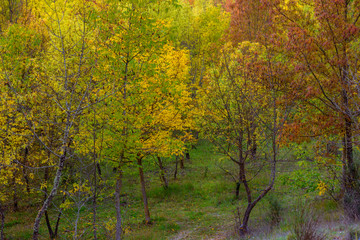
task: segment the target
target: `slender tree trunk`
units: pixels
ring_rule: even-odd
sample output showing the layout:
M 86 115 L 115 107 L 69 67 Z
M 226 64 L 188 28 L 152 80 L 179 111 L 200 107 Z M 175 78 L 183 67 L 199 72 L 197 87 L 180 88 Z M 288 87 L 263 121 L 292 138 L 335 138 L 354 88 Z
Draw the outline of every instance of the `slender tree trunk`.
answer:
M 180 159 L 180 168 L 183 169 L 184 169 L 184 156 L 181 156 Z
M 61 217 L 62 213 L 62 209 L 58 214 L 56 223 L 55 228 L 54 235 L 54 239 L 56 238 L 58 234 L 58 230 Z M 66 199 L 66 197 L 65 197 L 62 199 Z M 63 202 L 66 200 L 62 201 L 62 203 L 65 203 Z
M 185 156 L 186 160 L 189 161 L 190 161 L 190 154 L 188 149 L 186 149 Z
M 93 180 L 94 184 L 93 185 L 93 199 L 92 203 L 93 207 L 93 232 L 94 240 L 97 240 L 97 229 L 96 225 L 97 213 L 97 201 L 96 203 L 97 197 L 97 168 L 99 171 L 99 175 L 101 175 L 101 172 L 99 164 L 97 161 L 96 146 L 96 125 L 94 125 L 93 128 L 93 165 L 94 163 L 93 175 L 94 179 Z M 96 122 L 96 112 L 94 108 L 93 113 L 93 120 L 95 124 Z
M 344 197 L 343 202 L 345 215 L 349 217 L 351 220 L 355 220 L 356 218 L 360 217 L 360 191 L 359 187 L 357 183 L 358 175 L 355 163 L 353 157 L 353 148 L 352 137 L 353 125 L 351 117 L 351 111 L 349 103 L 349 97 L 346 88 L 349 82 L 349 77 L 348 73 L 349 69 L 347 62 L 343 67 L 340 67 L 341 79 L 343 85 L 342 94 L 342 102 L 345 113 L 343 117 L 344 121 L 343 156 L 345 164 L 345 169 L 343 169 L 343 174 L 346 174 L 343 177 Z M 344 54 L 344 59 L 346 59 L 346 49 L 345 45 L 343 50 Z
M 273 188 L 275 182 L 276 172 L 277 155 L 278 147 L 276 141 L 276 139 L 279 133 L 278 131 L 277 118 L 277 111 L 275 93 L 273 93 L 273 121 L 271 141 L 272 145 L 272 155 L 270 160 L 271 162 L 271 169 L 269 182 L 267 187 L 263 190 L 253 202 L 250 188 L 246 179 L 245 164 L 245 160 L 242 156 L 242 148 L 239 148 L 240 154 L 239 153 L 240 158 L 239 163 L 240 161 L 240 176 L 243 184 L 244 184 L 248 200 L 248 204 L 246 210 L 244 214 L 243 220 L 239 230 L 240 235 L 244 235 L 248 233 L 248 223 L 250 216 L 252 210 L 261 199 L 266 196 L 269 191 Z M 240 146 L 242 146 L 241 143 L 240 141 Z
M 169 188 L 168 187 L 168 181 L 165 174 L 166 174 L 165 168 L 163 166 L 162 162 L 161 157 L 157 157 L 158 161 L 158 163 L 160 170 L 160 178 L 162 182 L 165 189 Z
M 54 239 L 55 238 L 54 233 L 52 229 L 48 214 L 48 213 L 47 209 L 44 214 L 45 214 L 46 225 L 47 225 L 48 230 L 50 238 L 50 239 Z M 47 184 L 48 178 L 48 173 L 49 169 L 47 168 L 45 168 L 44 177 L 45 184 Z M 47 187 L 45 187 L 44 190 L 44 201 L 46 201 L 48 194 Z M 49 151 L 48 155 L 48 159 L 49 159 L 50 153 Z
M 254 132 L 253 135 L 251 150 L 251 156 L 254 161 L 256 159 L 257 149 L 256 135 Z
M 174 176 L 174 180 L 178 179 L 177 178 L 178 166 L 178 158 L 180 157 L 176 156 L 175 157 L 175 167 Z
M 4 209 L 0 203 L 0 221 L 1 219 L 0 228 L 0 240 L 5 240 L 4 229 L 5 216 Z
M 18 203 L 17 188 L 15 179 L 15 175 L 12 180 L 13 180 L 13 211 L 17 212 L 19 210 L 18 207 Z
M 96 165 L 98 172 L 98 174 L 101 178 L 102 173 L 100 164 L 98 163 L 96 163 Z
M 248 203 L 246 211 L 245 211 L 241 225 L 239 227 L 239 232 L 241 236 L 242 236 L 248 233 L 248 221 L 250 216 L 251 210 L 252 210 L 254 206 L 252 203 L 252 194 L 246 178 L 245 165 L 245 160 L 243 159 L 240 160 L 239 169 L 239 173 L 241 181 L 244 184 L 245 190 L 247 197 L 247 201 Z
M 248 204 L 245 212 L 243 218 L 242 223 L 239 230 L 240 234 L 240 235 L 244 235 L 248 233 L 248 223 L 250 216 L 251 212 L 255 205 L 250 203 L 251 204 Z
M 248 186 L 247 182 L 244 183 L 248 198 L 248 204 L 245 212 L 243 218 L 242 223 L 239 229 L 239 231 L 240 235 L 244 235 L 248 233 L 248 223 L 250 216 L 251 212 L 256 205 L 262 198 L 266 196 L 268 192 L 272 189 L 275 181 L 276 165 L 276 152 L 273 157 L 272 164 L 270 180 L 268 185 L 259 195 L 253 202 L 251 199 L 251 194 L 250 189 Z
M 122 185 L 122 171 L 119 167 L 118 171 L 118 175 L 116 180 L 115 197 L 116 216 L 116 234 L 115 239 L 117 240 L 121 240 L 122 234 L 122 225 L 121 206 L 121 201 L 120 196 Z
M 60 184 L 60 181 L 66 158 L 66 151 L 65 149 L 63 153 L 60 157 L 57 171 L 55 176 L 53 188 L 47 198 L 44 202 L 42 207 L 39 211 L 35 220 L 35 222 L 33 228 L 33 240 L 37 240 L 39 236 L 39 233 L 40 221 L 44 213 L 48 208 L 57 191 Z
M 351 220 L 355 220 L 360 217 L 360 193 L 359 184 L 357 183 L 358 179 L 358 173 L 354 161 L 353 157 L 352 134 L 352 124 L 350 120 L 346 119 L 345 126 L 345 134 L 343 144 L 344 151 L 343 151 L 345 162 L 345 169 L 343 169 L 343 174 L 346 174 L 343 177 L 344 197 L 343 201 L 344 209 L 346 216 L 350 218 Z
M 26 183 L 26 187 L 27 193 L 30 193 L 30 187 L 29 180 L 25 167 L 27 165 L 27 161 L 28 149 L 29 148 L 25 147 L 24 152 L 24 164 L 22 168 L 24 178 Z
M 96 165 L 94 165 L 94 181 L 93 198 L 92 204 L 93 206 L 93 232 L 94 240 L 97 240 L 97 229 L 96 225 L 97 213 L 97 201 L 96 203 L 97 197 L 97 178 Z
M 60 210 L 57 217 L 55 226 L 54 230 L 52 229 L 50 220 L 48 215 L 48 211 L 46 210 L 44 214 L 45 215 L 45 219 L 49 234 L 50 238 L 50 239 L 54 239 L 57 237 L 58 229 L 61 218 L 62 213 L 62 209 L 60 209 Z M 46 168 L 45 170 L 44 179 L 46 183 L 48 179 L 48 168 Z M 44 197 L 44 201 L 46 200 L 47 196 L 47 190 L 46 186 L 44 190 L 45 192 Z M 62 204 L 64 203 L 66 199 L 66 195 L 63 195 L 63 197 L 61 203 Z M 67 188 L 67 183 L 65 186 L 65 191 Z M 50 156 L 50 153 L 49 154 Z
M 62 212 L 63 209 L 61 208 L 58 214 L 55 227 L 54 234 L 54 238 L 56 238 L 58 234 L 59 223 L 60 223 Z M 63 204 L 64 203 L 66 199 L 66 195 L 63 195 L 62 201 L 61 204 Z M 67 189 L 67 184 L 66 187 Z
M 45 211 L 44 215 L 45 215 L 46 224 L 47 226 L 50 238 L 50 239 L 54 239 L 55 237 L 54 233 L 52 229 L 48 214 L 48 211 Z
M 235 198 L 238 199 L 239 199 L 239 195 L 241 183 L 240 181 L 238 182 L 236 182 L 236 187 Z
M 138 162 L 139 172 L 140 178 L 141 188 L 143 199 L 145 215 L 145 223 L 148 224 L 151 222 L 149 209 L 148 205 L 148 201 L 146 193 L 145 181 L 144 176 L 142 162 L 142 158 L 138 158 Z
M 352 118 L 353 114 L 351 106 L 349 102 L 348 86 L 349 86 L 351 77 L 349 73 L 350 66 L 349 65 L 348 53 L 350 42 L 349 44 L 350 39 L 345 39 L 342 45 L 342 56 L 339 57 L 344 61 L 339 67 L 341 79 L 342 87 L 342 99 L 343 109 L 345 109 L 345 113 L 344 120 L 345 126 L 344 144 L 343 148 L 346 150 L 342 152 L 346 155 L 344 158 L 346 162 L 345 166 L 346 166 L 344 173 L 345 173 L 345 177 L 343 177 L 344 182 L 343 186 L 345 187 L 344 192 L 344 199 L 343 201 L 345 214 L 352 220 L 359 219 L 360 217 L 360 188 L 358 180 L 359 174 L 353 158 L 353 139 L 352 132 L 354 127 L 353 125 Z M 350 1 L 344 1 L 343 4 L 344 13 L 343 14 L 344 22 L 349 23 L 349 8 Z

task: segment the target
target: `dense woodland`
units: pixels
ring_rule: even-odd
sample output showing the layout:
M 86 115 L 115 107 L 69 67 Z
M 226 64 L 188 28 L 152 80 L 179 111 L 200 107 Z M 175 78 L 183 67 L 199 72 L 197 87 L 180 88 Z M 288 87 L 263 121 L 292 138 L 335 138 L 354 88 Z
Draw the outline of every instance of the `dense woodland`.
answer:
M 360 232 L 357 222 L 360 217 L 360 135 L 360 0 L 84 0 L 0 0 L 0 239 L 302 239 L 358 239 Z

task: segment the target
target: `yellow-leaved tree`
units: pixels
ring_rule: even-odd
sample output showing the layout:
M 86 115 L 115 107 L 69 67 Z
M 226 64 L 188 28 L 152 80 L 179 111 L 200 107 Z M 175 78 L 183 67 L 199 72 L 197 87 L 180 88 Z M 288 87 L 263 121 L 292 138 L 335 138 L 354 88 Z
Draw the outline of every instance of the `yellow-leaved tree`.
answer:
M 107 107 L 106 113 L 109 118 L 104 134 L 104 143 L 106 147 L 103 152 L 117 170 L 115 193 L 115 205 L 117 214 L 116 239 L 120 239 L 122 233 L 121 224 L 120 195 L 122 183 L 122 172 L 127 165 L 133 165 L 138 167 L 145 210 L 145 221 L 150 223 L 150 215 L 147 200 L 142 162 L 148 155 L 167 156 L 180 153 L 184 148 L 184 142 L 190 138 L 187 130 L 193 125 L 191 118 L 192 102 L 189 89 L 188 65 L 189 59 L 187 51 L 177 49 L 168 42 L 168 35 L 170 23 L 162 18 L 158 18 L 150 10 L 159 3 L 151 1 L 126 1 L 120 4 L 116 1 L 108 1 L 106 5 L 102 5 L 102 13 L 99 18 L 100 33 L 99 44 L 99 57 L 103 60 L 99 62 L 98 68 L 104 76 L 114 82 L 116 90 L 113 96 L 106 101 Z
M 2 30 L 0 34 L 0 122 L 0 135 L 1 139 L 0 148 L 1 153 L 0 162 L 0 177 L 1 181 L 0 190 L 1 191 L 0 208 L 6 203 L 6 209 L 10 207 L 11 201 L 16 212 L 20 196 L 23 192 L 32 193 L 32 189 L 31 184 L 34 177 L 32 170 L 42 164 L 42 159 L 44 153 L 37 143 L 35 144 L 32 132 L 26 117 L 21 110 L 35 103 L 36 95 L 33 91 L 31 80 L 34 73 L 34 61 L 37 55 L 41 50 L 41 34 L 37 31 L 36 27 L 31 21 L 25 23 L 24 15 L 17 12 L 16 17 L 19 21 L 15 21 L 15 12 L 13 18 L 9 18 L 2 26 Z M 9 0 L 8 4 L 15 3 Z
M 40 221 L 58 191 L 65 165 L 75 152 L 74 138 L 78 135 L 84 110 L 93 105 L 101 98 L 105 98 L 106 93 L 109 89 L 105 80 L 95 77 L 93 73 L 96 63 L 96 47 L 93 47 L 96 37 L 93 17 L 96 17 L 97 3 L 83 0 L 64 1 L 60 0 L 43 0 L 41 1 L 27 1 L 26 13 L 28 21 L 31 21 L 40 35 L 40 42 L 41 50 L 34 59 L 27 59 L 27 61 L 34 62 L 32 66 L 32 74 L 28 80 L 28 87 L 33 95 L 31 99 L 24 98 L 23 87 L 13 89 L 17 102 L 24 101 L 20 106 L 20 110 L 34 138 L 46 151 L 45 158 L 57 159 L 56 170 L 53 174 L 53 183 L 50 187 L 51 191 L 47 194 L 35 220 L 33 231 L 33 238 L 38 240 Z M 19 78 L 15 85 L 19 83 Z

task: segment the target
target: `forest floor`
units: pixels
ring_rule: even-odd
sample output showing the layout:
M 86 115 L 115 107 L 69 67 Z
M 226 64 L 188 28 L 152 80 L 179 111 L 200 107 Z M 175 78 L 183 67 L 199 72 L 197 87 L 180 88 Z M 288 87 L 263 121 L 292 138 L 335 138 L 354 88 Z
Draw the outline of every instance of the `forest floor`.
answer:
M 148 164 L 145 170 L 147 174 L 147 188 L 152 224 L 145 226 L 140 187 L 136 173 L 130 173 L 124 177 L 124 195 L 122 201 L 123 228 L 125 232 L 124 239 L 135 239 L 155 240 L 168 239 L 172 240 L 211 239 L 240 239 L 235 231 L 235 214 L 238 207 L 242 211 L 246 205 L 246 195 L 241 187 L 239 200 L 235 198 L 235 189 L 236 185 L 230 173 L 235 174 L 236 169 L 232 163 L 219 154 L 214 153 L 209 144 L 202 140 L 190 153 L 191 159 L 185 163 L 185 169 L 179 169 L 175 180 L 174 177 L 174 159 L 168 159 L 165 163 L 168 171 L 169 189 L 164 189 L 159 179 L 155 164 Z M 319 197 L 317 193 L 305 193 L 282 184 L 277 180 L 274 190 L 254 208 L 249 225 L 251 233 L 243 239 L 291 239 L 291 235 L 301 210 L 311 206 L 312 211 L 306 212 L 306 216 L 311 219 L 318 219 L 318 224 L 314 223 L 315 230 L 326 234 L 325 239 L 347 240 L 360 238 L 360 224 L 345 222 L 340 206 L 325 195 Z M 27 201 L 22 203 L 19 212 L 8 211 L 5 220 L 5 229 L 6 239 L 31 239 L 32 225 L 37 211 L 34 203 Z M 76 216 L 77 210 L 71 208 L 63 212 L 59 230 L 62 234 L 59 239 L 73 239 L 75 220 L 79 216 L 78 232 L 84 234 L 77 239 L 92 239 L 91 212 L 91 203 L 87 204 Z M 97 211 L 98 227 L 98 239 L 112 239 L 115 227 L 115 209 L 113 205 L 113 192 L 111 188 L 104 187 Z M 41 239 L 49 239 L 44 218 L 41 225 Z M 266 182 L 267 174 L 260 174 L 251 183 Z M 52 224 L 57 213 L 54 205 L 49 211 Z M 279 216 L 279 224 L 271 224 L 274 214 Z M 111 174 L 111 170 L 103 170 L 103 178 Z M 273 210 L 274 198 L 277 205 L 277 210 Z M 305 200 L 306 205 L 302 205 Z

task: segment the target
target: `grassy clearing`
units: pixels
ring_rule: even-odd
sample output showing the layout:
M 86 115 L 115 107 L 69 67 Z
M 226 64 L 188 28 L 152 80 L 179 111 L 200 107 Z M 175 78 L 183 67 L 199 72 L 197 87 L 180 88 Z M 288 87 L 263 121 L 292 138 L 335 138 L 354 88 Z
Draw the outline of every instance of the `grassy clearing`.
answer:
M 126 176 L 124 184 L 124 194 L 122 208 L 125 239 L 158 239 L 238 239 L 234 232 L 235 216 L 236 208 L 244 209 L 246 205 L 244 189 L 240 187 L 240 200 L 235 199 L 235 183 L 230 176 L 219 167 L 230 169 L 234 168 L 230 161 L 221 161 L 222 156 L 212 152 L 211 147 L 207 142 L 202 141 L 191 152 L 191 162 L 185 162 L 185 169 L 179 169 L 176 181 L 173 176 L 174 160 L 169 160 L 165 163 L 168 170 L 167 174 L 170 184 L 168 189 L 164 189 L 161 185 L 156 167 L 150 164 L 146 165 L 147 179 L 147 189 L 152 220 L 152 225 L 145 225 L 140 188 L 136 174 Z M 351 234 L 355 236 L 360 230 L 358 224 L 347 224 L 342 218 L 341 208 L 331 200 L 297 190 L 278 182 L 273 192 L 259 203 L 252 212 L 249 226 L 253 233 L 244 239 L 289 239 L 295 219 L 298 213 L 298 206 L 305 201 L 318 215 L 320 220 L 318 228 L 322 231 L 326 232 L 328 239 L 344 239 Z M 31 239 L 32 224 L 36 214 L 36 208 L 27 206 L 24 202 L 20 212 L 8 212 L 5 225 L 5 232 L 8 239 Z M 103 189 L 104 197 L 100 202 L 97 210 L 99 239 L 111 239 L 114 233 L 115 221 L 115 210 L 113 204 L 113 189 Z M 73 238 L 76 215 L 76 209 L 67 209 L 61 221 L 59 239 L 68 239 Z M 87 205 L 80 211 L 79 226 L 79 233 L 84 233 L 79 239 L 91 239 L 91 223 L 92 219 L 91 210 L 91 205 Z M 41 233 L 42 239 L 49 239 L 44 218 L 43 219 Z M 260 176 L 251 183 L 267 181 L 266 175 Z M 53 207 L 50 212 L 53 223 L 56 212 Z M 279 217 L 278 221 L 273 219 Z

